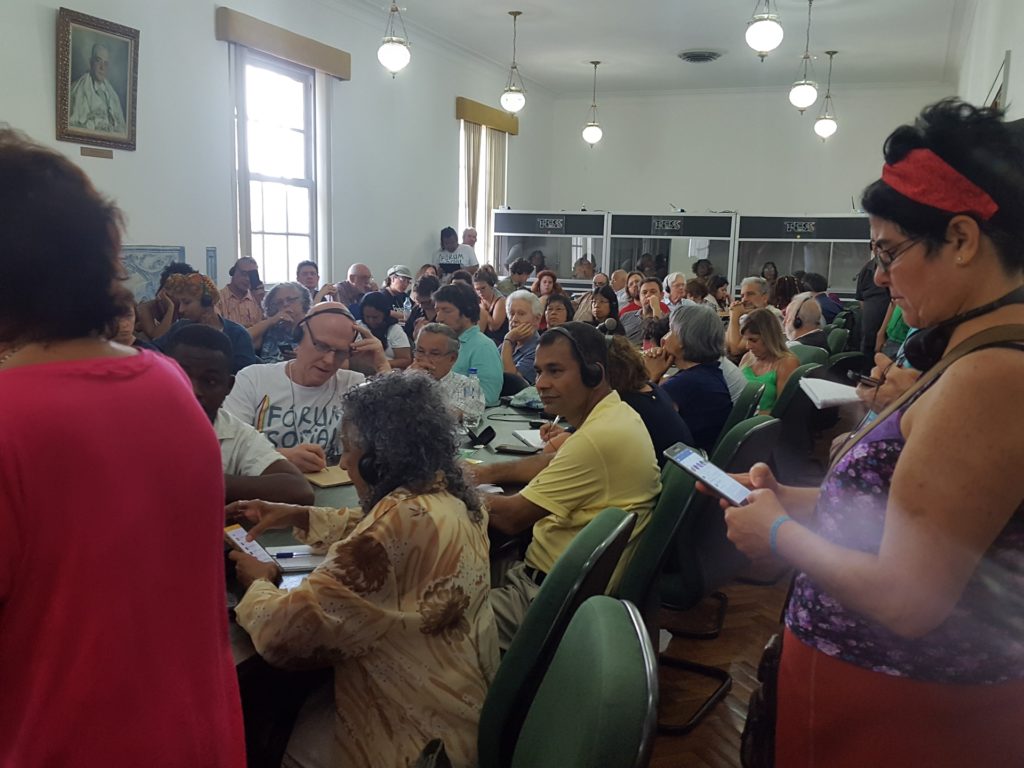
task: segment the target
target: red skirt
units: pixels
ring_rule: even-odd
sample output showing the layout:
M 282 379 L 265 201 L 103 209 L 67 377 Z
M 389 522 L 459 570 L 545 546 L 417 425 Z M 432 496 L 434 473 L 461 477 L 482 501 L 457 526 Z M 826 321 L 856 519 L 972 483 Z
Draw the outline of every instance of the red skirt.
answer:
M 776 768 L 872 768 L 924 766 L 931 768 L 999 767 L 1024 766 L 1024 680 L 994 685 L 966 685 L 925 682 L 878 673 L 835 659 L 802 642 L 786 629 L 779 673 Z

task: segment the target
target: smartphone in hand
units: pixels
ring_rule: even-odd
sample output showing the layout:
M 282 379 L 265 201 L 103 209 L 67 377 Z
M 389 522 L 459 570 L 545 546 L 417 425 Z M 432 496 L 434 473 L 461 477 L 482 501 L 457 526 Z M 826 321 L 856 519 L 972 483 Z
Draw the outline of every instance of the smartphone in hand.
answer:
M 748 489 L 692 448 L 682 443 L 677 443 L 664 451 L 664 455 L 675 464 L 699 480 L 707 487 L 736 506 L 744 504 L 750 493 Z

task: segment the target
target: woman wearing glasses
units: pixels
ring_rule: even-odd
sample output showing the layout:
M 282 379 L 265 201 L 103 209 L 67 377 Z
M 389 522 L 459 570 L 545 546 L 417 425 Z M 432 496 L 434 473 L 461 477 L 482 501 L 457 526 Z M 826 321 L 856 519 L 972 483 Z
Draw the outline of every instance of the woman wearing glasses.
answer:
M 925 109 L 915 124 L 898 128 L 886 141 L 883 176 L 864 191 L 863 206 L 870 217 L 876 284 L 887 286 L 909 325 L 923 329 L 907 341 L 907 357 L 924 375 L 838 451 L 820 490 L 779 485 L 765 465 L 756 465 L 744 479 L 755 490 L 748 505 L 725 511 L 730 538 L 749 556 L 779 555 L 799 571 L 788 610 L 779 677 L 776 764 L 780 766 L 1024 765 L 1024 605 L 1024 408 L 1024 253 L 1024 140 L 999 112 L 948 99 Z

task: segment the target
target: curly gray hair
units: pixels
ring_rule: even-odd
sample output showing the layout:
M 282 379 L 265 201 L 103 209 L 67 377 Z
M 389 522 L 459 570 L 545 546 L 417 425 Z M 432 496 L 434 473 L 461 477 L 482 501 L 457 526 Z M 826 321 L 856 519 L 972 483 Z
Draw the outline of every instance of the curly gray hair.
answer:
M 436 486 L 439 472 L 443 475 L 447 491 L 465 503 L 472 522 L 480 522 L 483 518 L 480 499 L 456 459 L 456 437 L 453 422 L 440 386 L 428 376 L 387 374 L 372 378 L 364 385 L 349 390 L 343 397 L 343 428 L 351 427 L 349 434 L 365 452 L 373 452 L 379 480 L 370 487 L 370 498 L 362 500 L 362 508 L 367 512 L 385 496 L 401 486 L 414 493 L 425 493 Z
M 278 304 L 277 296 L 281 289 L 288 287 L 298 290 L 302 303 L 302 314 L 305 315 L 309 310 L 312 304 L 312 297 L 309 290 L 303 285 L 297 282 L 290 281 L 279 283 L 272 288 L 265 294 L 263 302 L 263 309 L 266 316 L 270 317 L 277 313 L 281 308 Z

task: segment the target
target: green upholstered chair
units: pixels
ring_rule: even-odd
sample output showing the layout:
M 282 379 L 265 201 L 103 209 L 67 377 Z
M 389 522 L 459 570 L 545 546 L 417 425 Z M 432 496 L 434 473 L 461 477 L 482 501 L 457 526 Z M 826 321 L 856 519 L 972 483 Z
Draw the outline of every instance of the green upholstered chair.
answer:
M 821 365 L 813 363 L 799 365 L 789 377 L 783 389 L 777 396 L 771 415 L 780 419 L 785 419 L 787 412 L 798 394 L 802 394 L 799 383 L 802 378 L 821 369 Z
M 587 600 L 577 611 L 563 637 L 553 660 L 530 707 L 512 758 L 512 768 L 644 768 L 649 762 L 656 724 L 658 688 L 655 655 L 639 612 L 633 604 L 604 596 L 596 596 Z
M 847 343 L 850 335 L 850 331 L 844 328 L 836 327 L 828 334 L 828 343 L 831 354 L 835 355 L 846 351 Z
M 812 363 L 823 366 L 828 363 L 829 355 L 828 351 L 820 347 L 802 344 L 797 343 L 789 347 L 790 352 L 794 354 L 802 365 Z
M 712 453 L 728 432 L 739 423 L 752 417 L 756 412 L 765 388 L 761 382 L 748 382 L 734 404 L 728 417 L 712 450 Z
M 636 521 L 636 515 L 612 507 L 604 510 L 579 532 L 548 573 L 501 662 L 482 708 L 478 733 L 478 756 L 480 768 L 508 768 L 527 712 L 565 631 L 577 608 L 588 598 L 604 592 L 628 542 Z
M 819 376 L 826 370 L 815 363 L 800 366 L 791 374 L 777 400 L 771 415 L 781 420 L 783 424 L 779 440 L 772 457 L 772 466 L 781 481 L 793 484 L 817 484 L 821 479 L 815 475 L 819 471 L 811 459 L 811 450 L 813 446 L 812 429 L 813 414 L 817 412 L 810 400 L 800 387 L 800 380 L 806 376 Z

